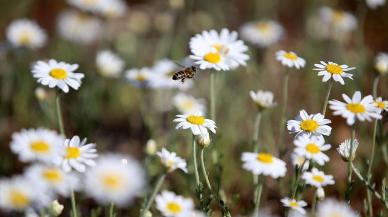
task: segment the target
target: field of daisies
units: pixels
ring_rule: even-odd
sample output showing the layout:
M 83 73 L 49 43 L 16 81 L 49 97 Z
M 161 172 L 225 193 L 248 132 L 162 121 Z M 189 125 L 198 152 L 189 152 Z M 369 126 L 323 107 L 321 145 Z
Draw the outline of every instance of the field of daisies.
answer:
M 362 217 L 388 217 L 388 25 L 386 0 L 282 0 L 224 0 L 220 1 L 188 0 L 142 1 L 122 0 L 27 0 L 2 2 L 0 9 L 0 217 L 68 217 Z

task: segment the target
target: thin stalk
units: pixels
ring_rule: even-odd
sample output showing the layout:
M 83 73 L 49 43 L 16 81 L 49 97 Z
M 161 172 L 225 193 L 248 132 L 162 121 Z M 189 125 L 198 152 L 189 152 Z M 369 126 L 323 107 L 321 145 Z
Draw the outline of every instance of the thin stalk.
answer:
M 313 197 L 312 205 L 311 214 L 312 212 L 314 216 L 316 212 L 317 198 L 317 192 L 316 190 Z
M 279 142 L 282 143 L 283 141 L 283 135 L 285 127 L 286 117 L 287 108 L 288 100 L 288 89 L 289 77 L 289 73 L 287 69 L 285 72 L 285 75 L 283 83 L 283 103 L 281 117 L 279 132 Z
M 373 88 L 372 93 L 375 98 L 377 97 L 377 93 L 378 85 L 380 78 L 379 74 L 378 76 L 375 77 L 373 81 Z
M 323 116 L 325 116 L 326 111 L 328 102 L 329 100 L 330 95 L 332 87 L 334 83 L 333 79 L 330 79 L 329 85 L 327 91 L 325 99 L 323 106 L 322 113 Z
M 197 187 L 200 186 L 200 182 L 198 170 L 197 158 L 196 149 L 196 145 L 195 136 L 193 135 L 192 143 L 192 147 L 193 151 L 192 149 L 193 158 L 194 170 L 196 182 Z
M 352 169 L 353 151 L 353 145 L 355 138 L 355 125 L 353 125 L 352 129 L 352 133 L 350 147 L 349 153 L 348 168 L 348 177 L 347 181 L 348 183 L 348 187 L 347 191 L 349 195 L 348 196 L 348 201 L 347 201 L 350 205 L 350 194 L 351 194 L 350 190 L 352 182 L 352 174 L 353 170 Z
M 259 177 L 258 182 L 257 186 L 256 184 L 255 196 L 256 194 L 255 199 L 255 206 L 254 213 L 258 215 L 259 211 L 261 197 L 263 185 L 263 177 Z
M 78 217 L 77 205 L 76 204 L 75 194 L 73 190 L 71 192 L 71 199 L 72 213 L 72 217 Z
M 206 182 L 207 186 L 210 192 L 211 191 L 212 191 L 211 185 L 208 177 L 204 161 L 204 147 L 203 149 L 202 147 L 200 156 L 201 162 L 202 172 Z
M 112 203 L 110 203 L 109 208 L 109 217 L 114 217 L 114 204 Z
M 216 104 L 215 87 L 215 72 L 211 71 L 213 72 L 210 72 L 210 115 L 212 120 L 215 121 L 216 121 Z
M 56 105 L 57 117 L 59 130 L 61 134 L 61 135 L 65 136 L 65 132 L 63 122 L 62 114 L 61 109 L 60 94 L 57 94 L 56 99 Z
M 162 174 L 164 175 L 161 175 L 157 182 L 155 187 L 152 193 L 150 198 L 146 204 L 146 205 L 143 211 L 141 217 L 144 217 L 150 208 L 154 200 L 162 185 L 165 179 L 166 175 L 167 174 Z
M 254 152 L 258 152 L 259 148 L 259 143 L 258 145 L 259 139 L 260 124 L 261 120 L 262 114 L 259 110 L 256 115 L 255 122 L 254 121 L 253 137 L 252 141 L 253 145 L 253 148 Z
M 295 199 L 297 198 L 298 194 L 298 189 L 300 178 L 300 174 L 301 176 L 302 171 L 307 160 L 305 159 L 301 166 L 298 169 L 298 174 L 297 172 L 294 185 L 294 189 L 292 194 L 292 198 Z

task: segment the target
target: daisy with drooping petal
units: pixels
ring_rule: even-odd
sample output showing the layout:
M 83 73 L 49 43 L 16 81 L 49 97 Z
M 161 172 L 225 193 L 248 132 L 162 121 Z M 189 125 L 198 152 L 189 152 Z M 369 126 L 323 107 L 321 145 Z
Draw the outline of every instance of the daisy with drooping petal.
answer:
M 293 199 L 286 197 L 282 199 L 281 200 L 282 204 L 283 202 L 283 206 L 291 208 L 293 210 L 297 211 L 302 214 L 304 215 L 306 212 L 304 208 L 303 207 L 307 206 L 307 203 L 305 201 L 301 200 L 297 201 L 296 199 Z
M 377 7 L 382 6 L 385 4 L 386 0 L 366 0 L 366 3 L 368 7 L 372 9 L 376 9 Z
M 134 198 L 143 192 L 145 183 L 145 174 L 143 169 L 140 164 L 128 156 L 113 154 L 107 154 L 99 157 L 95 167 L 91 167 L 85 174 L 85 188 L 86 194 L 90 196 L 102 204 L 113 203 L 118 206 L 126 206 L 133 201 Z
M 198 135 L 202 134 L 203 135 L 208 134 L 208 130 L 215 134 L 216 132 L 216 125 L 214 121 L 209 119 L 205 119 L 205 117 L 200 113 L 196 113 L 194 114 L 176 115 L 177 118 L 172 121 L 177 122 L 178 122 L 176 129 L 181 129 L 179 128 L 185 129 L 189 129 L 191 130 L 193 135 Z
M 263 48 L 274 44 L 280 40 L 284 34 L 284 29 L 278 22 L 270 20 L 262 20 L 260 21 L 244 23 L 240 29 L 241 38 L 251 43 Z
M 325 142 L 322 136 L 310 136 L 306 134 L 304 135 L 298 136 L 294 141 L 295 146 L 296 144 L 296 150 L 295 148 L 294 152 L 301 156 L 303 156 L 308 159 L 316 162 L 320 165 L 323 165 L 324 163 L 329 161 L 329 157 L 321 151 L 326 151 L 330 149 L 332 145 L 323 143 Z
M 182 93 L 178 93 L 178 94 L 174 96 L 173 101 L 174 106 L 175 106 L 180 113 L 185 114 L 201 113 L 205 113 L 206 109 L 204 100 L 195 98 L 193 96 Z
M 387 100 L 383 100 L 382 97 L 378 97 L 374 102 L 375 107 L 377 107 L 380 112 L 380 113 L 384 111 L 388 112 L 388 102 Z
M 175 152 L 170 152 L 164 148 L 163 147 L 162 151 L 156 153 L 160 158 L 162 164 L 166 167 L 168 172 L 171 172 L 177 169 L 181 169 L 183 171 L 187 173 L 187 165 L 186 161 L 178 156 L 177 155 Z
M 388 73 L 388 53 L 384 53 L 382 52 L 378 54 L 375 59 L 375 67 L 378 72 L 382 75 L 384 75 Z
M 346 139 L 345 141 L 341 143 L 337 149 L 338 152 L 345 161 L 349 161 L 350 155 L 351 143 L 351 139 Z M 353 143 L 352 152 L 352 161 L 355 158 L 356 154 L 355 154 L 357 150 L 359 143 L 357 139 L 354 139 Z
M 346 102 L 342 102 L 337 100 L 329 100 L 330 108 L 334 115 L 340 115 L 347 120 L 347 125 L 353 125 L 357 119 L 361 121 L 366 121 L 364 120 L 370 121 L 373 119 L 379 119 L 382 117 L 379 113 L 379 109 L 374 105 L 374 101 L 372 96 L 370 95 L 362 98 L 360 91 L 356 91 L 351 98 L 343 93 L 342 96 L 345 101 Z
M 268 153 L 260 153 L 244 152 L 242 155 L 241 159 L 243 162 L 243 168 L 246 170 L 251 172 L 256 175 L 263 175 L 270 176 L 274 178 L 283 177 L 286 173 L 287 169 L 286 168 L 286 163 L 283 161 L 279 159 Z
M 316 168 L 312 168 L 311 172 L 307 172 L 307 171 L 303 173 L 302 178 L 303 179 L 307 182 L 306 183 L 312 186 L 314 186 L 318 188 L 323 187 L 327 185 L 332 185 L 335 183 L 332 175 L 325 175 L 324 172 L 320 171 Z
M 155 73 L 153 73 L 151 69 L 146 67 L 142 67 L 144 68 L 138 68 L 140 69 L 135 68 L 128 70 L 125 72 L 127 81 L 133 85 L 138 88 L 153 88 L 155 83 Z
M 37 82 L 42 84 L 51 88 L 57 87 L 61 89 L 63 92 L 68 93 L 69 91 L 69 86 L 77 91 L 81 85 L 81 81 L 85 74 L 73 72 L 78 69 L 78 64 L 70 64 L 63 62 L 58 62 L 52 59 L 47 62 L 42 61 L 38 61 L 33 65 L 32 70 L 33 78 L 37 78 Z
M 87 166 L 95 166 L 96 164 L 94 159 L 98 156 L 96 148 L 95 150 L 96 145 L 93 143 L 86 144 L 86 138 L 81 141 L 78 136 L 74 136 L 70 139 L 66 139 L 63 144 L 65 151 L 61 165 L 62 169 L 66 172 L 70 172 L 73 168 L 79 172 L 85 172 Z
M 96 60 L 97 68 L 101 75 L 108 77 L 118 78 L 123 70 L 124 68 L 124 62 L 119 56 L 112 52 L 108 50 L 102 50 L 104 51 L 99 51 L 96 57 Z
M 303 68 L 305 65 L 305 60 L 297 55 L 295 52 L 291 51 L 288 52 L 283 50 L 281 50 L 276 52 L 276 58 L 281 64 L 290 68 L 292 68 L 294 67 L 298 69 Z
M 344 78 L 348 78 L 353 79 L 352 74 L 346 72 L 355 69 L 355 67 L 350 67 L 347 65 L 339 65 L 336 63 L 332 62 L 328 62 L 320 61 L 320 64 L 314 64 L 315 68 L 312 69 L 318 71 L 318 76 L 323 76 L 322 80 L 323 82 L 327 82 L 328 80 L 332 79 L 337 82 L 338 82 L 343 85 L 345 84 L 343 77 Z
M 330 119 L 325 119 L 323 115 L 319 113 L 315 114 L 311 114 L 309 115 L 305 110 L 301 110 L 295 120 L 289 120 L 287 123 L 287 128 L 291 133 L 295 133 L 298 135 L 297 136 L 301 134 L 305 134 L 317 136 L 329 136 L 331 133 L 331 129 L 333 129 L 329 126 L 327 125 L 331 123 Z
M 304 171 L 308 169 L 309 165 L 309 160 L 305 157 L 302 155 L 298 155 L 297 153 L 293 152 L 291 155 L 292 164 L 295 166 L 300 167 L 302 167 L 303 165 L 302 171 Z
M 47 36 L 43 29 L 36 23 L 33 21 L 26 19 L 19 19 L 14 21 L 7 27 L 6 34 L 8 40 L 13 46 L 20 47 L 24 47 L 33 48 L 31 49 L 39 48 L 44 46 L 47 40 Z
M 172 192 L 168 191 L 164 191 L 160 193 L 162 194 L 157 195 L 155 199 L 157 209 L 166 217 L 183 217 L 194 211 L 194 204 L 191 198 L 185 198 Z
M 50 163 L 59 164 L 61 156 L 63 152 L 62 145 L 64 141 L 64 137 L 63 137 L 54 131 L 40 128 L 38 129 L 24 129 L 19 132 L 14 133 L 12 136 L 12 140 L 10 145 L 12 152 L 13 152 L 19 155 L 19 160 L 23 162 L 28 162 L 36 160 L 41 161 L 46 163 Z
M 360 215 L 351 209 L 351 207 L 345 202 L 335 201 L 337 200 L 331 199 L 327 199 L 319 203 L 317 210 L 316 217 L 327 217 L 331 216 L 340 217 L 360 217 Z
M 257 92 L 251 91 L 249 93 L 251 98 L 257 106 L 259 110 L 262 110 L 274 107 L 276 104 L 276 102 L 274 102 L 274 96 L 272 92 L 271 91 L 267 91 L 259 90 Z
M 234 69 L 241 65 L 246 65 L 246 62 L 250 57 L 245 53 L 248 49 L 242 40 L 237 40 L 238 34 L 234 31 L 231 32 L 227 29 L 222 29 L 220 33 L 219 33 L 214 30 L 204 31 L 200 34 L 198 34 L 191 38 L 189 43 L 192 54 L 189 58 L 193 59 L 196 65 L 199 65 L 200 69 L 214 69 L 218 71 L 222 70 L 223 71 Z

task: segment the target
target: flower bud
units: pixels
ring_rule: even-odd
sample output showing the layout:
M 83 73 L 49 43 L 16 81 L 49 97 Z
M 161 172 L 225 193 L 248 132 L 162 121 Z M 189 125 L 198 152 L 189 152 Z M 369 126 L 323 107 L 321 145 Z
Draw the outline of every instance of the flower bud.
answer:
M 50 216 L 59 216 L 62 212 L 64 208 L 65 207 L 56 200 L 55 200 L 53 201 L 52 201 L 48 208 L 48 213 L 49 211 Z
M 351 143 L 351 139 L 348 139 L 341 143 L 337 149 L 338 153 L 340 154 L 342 159 L 345 161 L 349 161 L 350 155 Z M 351 160 L 353 161 L 355 157 L 357 148 L 358 148 L 359 142 L 355 138 L 353 142 L 352 153 L 352 158 Z
M 325 198 L 325 194 L 324 189 L 320 187 L 320 189 L 319 187 L 316 191 L 317 197 L 319 200 L 323 200 Z
M 152 217 L 152 213 L 149 211 L 147 211 L 144 216 L 147 217 Z
M 145 151 L 148 155 L 154 155 L 157 151 L 157 146 L 156 142 L 152 139 L 148 140 L 146 144 Z
M 209 146 L 211 142 L 211 140 L 209 135 L 208 133 L 206 134 L 201 134 L 196 136 L 196 141 L 198 145 L 199 145 L 203 148 L 205 148 Z
M 40 101 L 45 101 L 43 100 L 47 99 L 47 92 L 44 88 L 40 87 L 39 87 L 35 89 L 35 94 L 36 98 Z

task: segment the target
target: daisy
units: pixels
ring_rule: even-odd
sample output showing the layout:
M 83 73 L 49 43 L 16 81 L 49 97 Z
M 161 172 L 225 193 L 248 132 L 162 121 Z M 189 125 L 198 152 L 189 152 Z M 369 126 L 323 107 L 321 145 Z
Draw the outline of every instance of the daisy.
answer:
M 194 205 L 193 201 L 189 198 L 185 198 L 174 193 L 169 191 L 163 191 L 162 193 L 156 196 L 155 200 L 157 209 L 161 212 L 163 216 L 168 217 L 183 217 L 194 211 Z
M 160 158 L 161 162 L 166 168 L 168 172 L 171 172 L 177 169 L 181 169 L 183 171 L 187 173 L 187 165 L 186 161 L 178 156 L 177 156 L 175 152 L 170 152 L 164 148 L 163 147 L 162 151 L 156 153 Z
M 332 199 L 327 199 L 319 203 L 317 210 L 316 216 L 319 217 L 337 216 L 340 217 L 360 217 L 360 215 L 351 209 L 351 208 L 348 204 L 344 202 L 340 202 Z
M 205 113 L 206 111 L 206 107 L 205 103 L 203 99 L 198 99 L 190 95 L 182 93 L 179 93 L 173 97 L 173 103 L 176 108 L 180 113 L 184 114 L 201 113 Z
M 58 164 L 60 161 L 60 157 L 63 153 L 62 144 L 64 142 L 64 138 L 60 135 L 54 131 L 40 128 L 38 129 L 24 129 L 19 132 L 13 133 L 12 140 L 10 145 L 12 152 L 19 155 L 19 160 L 23 162 L 29 162 L 37 160 L 47 163 L 53 163 Z
M 337 100 L 330 100 L 329 103 L 334 115 L 340 115 L 347 120 L 347 125 L 353 125 L 357 119 L 361 121 L 366 121 L 364 120 L 370 121 L 373 119 L 379 119 L 382 117 L 379 113 L 379 109 L 375 107 L 372 95 L 365 96 L 367 97 L 362 98 L 360 91 L 356 91 L 351 98 L 344 94 L 341 95 L 345 101 L 345 103 Z
M 331 123 L 330 119 L 325 119 L 323 115 L 319 113 L 315 114 L 311 114 L 309 115 L 305 110 L 301 110 L 295 120 L 289 120 L 287 123 L 287 128 L 291 133 L 295 133 L 298 135 L 297 136 L 301 134 L 305 134 L 317 136 L 329 136 L 331 133 L 331 129 L 333 129 L 329 126 L 327 125 Z
M 345 141 L 341 143 L 337 149 L 338 152 L 345 161 L 349 161 L 350 155 L 351 143 L 351 139 L 346 139 Z M 353 143 L 352 152 L 352 160 L 354 159 L 356 155 L 355 154 L 358 147 L 359 143 L 357 139 L 354 139 Z
M 259 90 L 257 92 L 251 91 L 249 93 L 251 98 L 257 106 L 257 107 L 260 111 L 266 109 L 274 107 L 276 104 L 276 102 L 274 102 L 274 95 L 271 91 L 267 91 Z
M 246 170 L 251 172 L 256 175 L 263 175 L 270 176 L 274 178 L 283 177 L 286 173 L 286 163 L 283 161 L 279 159 L 268 153 L 260 153 L 244 152 L 242 155 L 241 160 L 244 162 L 243 167 Z
M 38 61 L 33 65 L 32 70 L 33 78 L 37 78 L 37 82 L 42 84 L 51 88 L 57 87 L 61 89 L 63 92 L 68 93 L 69 91 L 69 86 L 77 91 L 81 84 L 81 80 L 84 76 L 84 74 L 80 73 L 73 72 L 78 69 L 78 64 L 70 64 L 63 62 L 58 62 L 52 59 L 47 62 L 42 61 Z
M 353 79 L 352 74 L 346 72 L 355 69 L 355 67 L 350 67 L 347 65 L 339 65 L 336 63 L 332 62 L 328 62 L 320 61 L 320 64 L 314 64 L 315 68 L 312 69 L 318 71 L 318 76 L 323 76 L 322 80 L 323 82 L 327 82 L 328 80 L 332 79 L 337 82 L 338 82 L 343 85 L 345 84 L 343 77 L 344 78 L 348 78 Z
M 79 189 L 80 185 L 79 181 L 78 176 L 72 173 L 67 173 L 63 172 L 60 168 L 53 166 L 45 166 L 36 164 L 29 167 L 26 171 L 26 177 L 29 179 L 34 181 L 37 185 L 41 186 L 41 189 L 46 189 L 50 194 L 54 192 L 62 196 L 66 197 L 70 195 L 71 191 Z
M 380 53 L 376 56 L 375 61 L 375 67 L 378 72 L 382 75 L 387 74 L 388 72 L 388 53 Z
M 332 185 L 335 183 L 333 179 L 333 176 L 329 175 L 325 175 L 324 172 L 317 170 L 319 169 L 313 168 L 312 168 L 311 172 L 304 172 L 302 176 L 302 179 L 304 179 L 306 183 L 312 186 L 314 186 L 318 188 L 323 187 L 327 185 Z
M 330 28 L 332 33 L 335 34 L 340 34 L 347 33 L 357 28 L 357 19 L 351 14 L 345 11 L 338 10 L 327 7 L 322 7 L 320 10 L 320 18 L 324 25 L 328 25 Z
M 95 167 L 90 168 L 85 174 L 85 188 L 86 194 L 90 196 L 102 204 L 113 203 L 118 206 L 126 206 L 133 201 L 134 198 L 143 192 L 145 183 L 145 174 L 143 169 L 138 162 L 137 162 L 130 157 L 116 154 L 107 154 L 99 157 Z M 124 158 L 126 162 L 122 162 Z
M 284 29 L 278 22 L 270 20 L 260 20 L 262 21 L 250 22 L 243 24 L 240 30 L 241 37 L 245 40 L 262 48 L 264 48 L 274 44 L 279 41 L 283 37 L 284 33 Z
M 102 50 L 104 51 L 99 51 L 96 57 L 96 62 L 97 68 L 101 75 L 105 76 L 106 77 L 118 78 L 123 70 L 124 68 L 124 62 L 119 56 L 112 52 L 108 50 Z
M 291 158 L 293 166 L 302 167 L 303 164 L 302 172 L 303 171 L 304 171 L 308 169 L 309 165 L 309 160 L 307 159 L 302 155 L 298 155 L 298 154 L 294 152 L 294 153 L 291 154 Z
M 294 141 L 295 146 L 296 144 L 296 148 L 294 151 L 297 155 L 303 156 L 307 159 L 312 160 L 316 162 L 320 165 L 323 165 L 324 163 L 329 161 L 329 157 L 321 151 L 326 151 L 330 149 L 331 148 L 331 144 L 324 144 L 325 141 L 324 141 L 323 137 L 311 136 L 310 136 L 306 134 L 304 135 L 298 136 Z
M 26 47 L 34 49 L 39 48 L 44 46 L 47 40 L 47 36 L 43 29 L 35 22 L 27 19 L 19 19 L 12 22 L 8 27 L 6 31 L 6 36 L 8 40 L 13 46 L 18 47 Z
M 153 72 L 150 68 L 144 67 L 142 68 L 134 68 L 129 70 L 125 72 L 126 76 L 126 79 L 133 85 L 138 88 L 151 88 L 155 87 L 155 80 L 157 80 L 154 73 Z
M 377 109 L 378 107 L 379 113 L 380 113 L 384 111 L 388 112 L 388 102 L 387 100 L 383 100 L 382 97 L 378 97 L 374 102 L 374 105 Z
M 205 119 L 205 117 L 200 113 L 193 113 L 195 114 L 176 115 L 176 118 L 172 121 L 174 122 L 178 122 L 176 129 L 181 129 L 179 128 L 186 129 L 190 129 L 191 130 L 193 135 L 197 135 L 204 134 L 202 135 L 208 134 L 208 130 L 215 134 L 216 132 L 216 125 L 214 121 L 209 119 Z
M 242 40 L 237 40 L 238 34 L 234 31 L 231 32 L 227 29 L 222 29 L 220 33 L 219 33 L 214 30 L 204 31 L 200 34 L 198 34 L 191 38 L 189 43 L 192 54 L 189 58 L 193 59 L 196 65 L 199 65 L 200 69 L 214 69 L 218 71 L 222 70 L 223 71 L 234 69 L 241 65 L 246 65 L 246 62 L 250 57 L 245 53 L 248 49 Z
M 283 206 L 291 208 L 291 209 L 296 211 L 304 215 L 306 212 L 304 208 L 303 207 L 307 206 L 307 203 L 305 201 L 301 200 L 297 201 L 296 199 L 293 199 L 286 197 L 282 199 L 281 200 L 282 204 L 283 202 Z
M 282 50 L 276 52 L 276 59 L 281 62 L 281 64 L 290 68 L 292 68 L 294 67 L 298 69 L 303 68 L 305 65 L 305 60 L 297 55 L 295 52 L 291 51 L 287 52 Z
M 384 5 L 386 1 L 384 0 L 366 0 L 366 3 L 368 7 L 372 9 L 376 9 L 377 7 L 382 6 Z
M 96 144 L 92 143 L 86 144 L 86 138 L 81 141 L 78 136 L 74 136 L 70 139 L 66 139 L 63 144 L 63 147 L 65 151 L 61 165 L 62 169 L 66 172 L 70 172 L 73 168 L 79 172 L 85 172 L 87 166 L 95 166 L 96 164 L 94 160 L 98 156 L 97 151 L 95 148 Z

